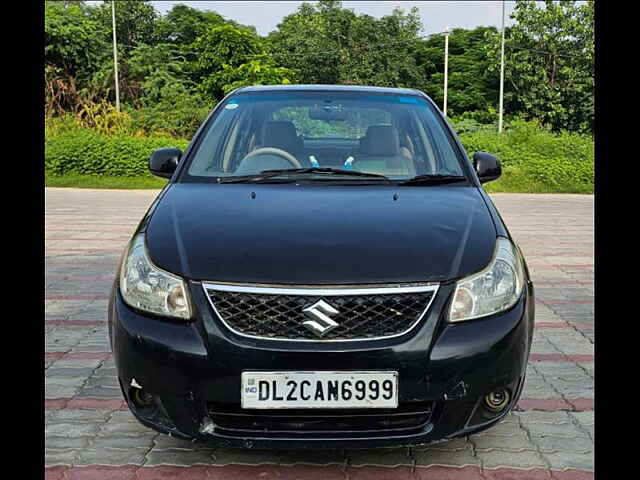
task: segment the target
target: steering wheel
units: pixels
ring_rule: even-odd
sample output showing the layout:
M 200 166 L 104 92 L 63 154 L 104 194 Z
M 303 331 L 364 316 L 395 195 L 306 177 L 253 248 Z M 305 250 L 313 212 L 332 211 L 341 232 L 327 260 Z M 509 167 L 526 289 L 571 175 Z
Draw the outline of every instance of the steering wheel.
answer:
M 242 159 L 241 164 L 246 160 L 255 156 L 269 154 L 275 155 L 280 157 L 286 160 L 290 163 L 296 168 L 302 168 L 301 163 L 292 155 L 286 151 L 278 148 L 272 147 L 262 147 L 252 151 L 248 154 Z

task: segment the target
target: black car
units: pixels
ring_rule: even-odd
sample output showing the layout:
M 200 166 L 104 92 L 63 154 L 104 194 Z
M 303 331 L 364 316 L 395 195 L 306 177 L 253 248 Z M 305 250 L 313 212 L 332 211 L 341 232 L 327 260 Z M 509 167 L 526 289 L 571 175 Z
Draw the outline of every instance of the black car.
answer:
M 173 436 L 231 447 L 266 448 L 349 448 L 423 444 L 474 433 L 494 425 L 516 404 L 522 389 L 534 325 L 534 291 L 524 259 L 481 184 L 500 177 L 499 160 L 487 153 L 475 153 L 471 162 L 450 126 L 431 100 L 419 90 L 370 87 L 291 85 L 240 88 L 221 101 L 202 125 L 185 152 L 170 148 L 155 151 L 148 162 L 151 173 L 170 179 L 141 222 L 123 254 L 109 302 L 109 333 L 121 388 L 129 408 L 142 424 Z

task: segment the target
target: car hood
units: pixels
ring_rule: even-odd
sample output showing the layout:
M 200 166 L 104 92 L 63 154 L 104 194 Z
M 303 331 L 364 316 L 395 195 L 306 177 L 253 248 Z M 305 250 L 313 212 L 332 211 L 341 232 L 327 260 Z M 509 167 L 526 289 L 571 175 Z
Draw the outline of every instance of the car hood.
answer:
M 157 204 L 146 226 L 147 248 L 152 261 L 161 268 L 191 279 L 230 282 L 277 284 L 324 285 L 441 281 L 461 277 L 483 268 L 489 263 L 495 246 L 496 232 L 491 216 L 477 188 L 467 185 L 413 186 L 399 187 L 390 185 L 344 186 L 312 183 L 296 184 L 218 184 L 185 183 L 171 185 Z

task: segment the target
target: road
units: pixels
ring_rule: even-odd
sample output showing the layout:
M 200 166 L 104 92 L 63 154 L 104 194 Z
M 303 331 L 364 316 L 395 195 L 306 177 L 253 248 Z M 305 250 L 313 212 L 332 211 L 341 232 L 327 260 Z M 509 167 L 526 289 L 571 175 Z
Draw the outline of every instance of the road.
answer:
M 45 357 L 45 475 L 47 479 L 79 478 L 146 479 L 152 478 L 227 479 L 253 478 L 268 479 L 399 479 L 412 478 L 452 480 L 457 479 L 581 480 L 593 478 L 594 330 L 593 195 L 559 195 L 496 194 L 492 196 L 510 230 L 526 255 L 536 289 L 536 329 L 524 392 L 516 410 L 499 425 L 481 434 L 423 448 L 302 452 L 214 449 L 161 435 L 138 424 L 123 404 L 109 347 L 106 326 L 107 300 L 117 261 L 127 240 L 157 192 L 46 188 Z

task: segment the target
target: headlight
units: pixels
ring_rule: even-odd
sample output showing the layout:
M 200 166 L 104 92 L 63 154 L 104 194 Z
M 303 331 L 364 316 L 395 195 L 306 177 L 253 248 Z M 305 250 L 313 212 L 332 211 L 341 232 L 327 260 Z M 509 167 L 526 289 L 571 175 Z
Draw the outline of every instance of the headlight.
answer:
M 487 316 L 508 309 L 516 303 L 523 289 L 524 277 L 522 261 L 519 253 L 515 246 L 506 238 L 498 237 L 493 258 L 489 265 L 482 271 L 460 280 L 457 284 L 449 315 L 449 321 L 454 322 L 468 320 Z
M 139 234 L 131 241 L 122 265 L 120 275 L 120 291 L 126 303 L 135 308 L 159 315 L 189 319 L 191 315 L 185 282 L 179 277 L 164 271 L 153 265 L 146 254 L 144 234 Z

